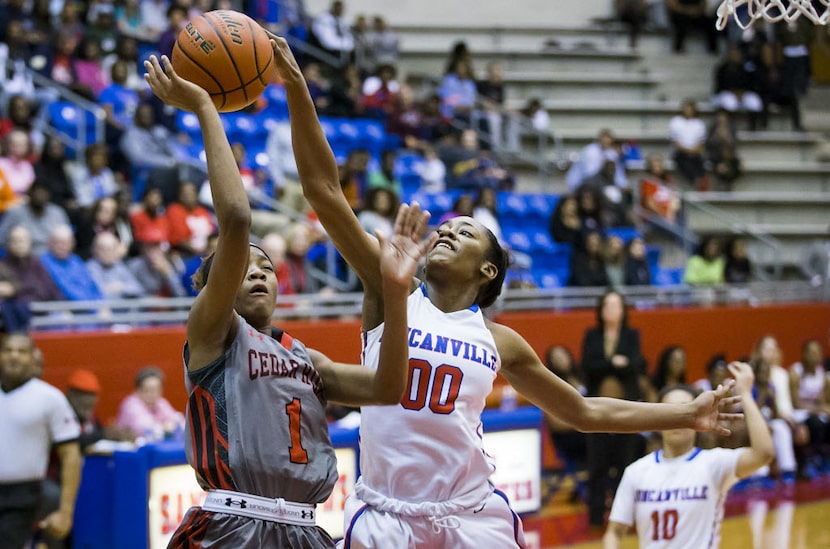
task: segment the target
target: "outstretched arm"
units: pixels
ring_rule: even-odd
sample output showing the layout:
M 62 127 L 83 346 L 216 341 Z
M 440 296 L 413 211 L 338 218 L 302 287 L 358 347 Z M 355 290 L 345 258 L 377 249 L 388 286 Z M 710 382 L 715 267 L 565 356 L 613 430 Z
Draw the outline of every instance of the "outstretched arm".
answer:
M 409 354 L 408 342 L 407 301 L 411 288 L 411 282 L 420 260 L 438 237 L 434 231 L 427 240 L 422 240 L 429 216 L 416 204 L 411 207 L 403 204 L 398 212 L 392 237 L 388 239 L 378 233 L 380 245 L 380 271 L 382 275 L 384 324 L 378 369 L 374 370 L 354 365 L 334 363 L 315 351 L 312 357 L 323 378 L 329 400 L 350 405 L 395 404 L 399 403 L 405 388 Z
M 349 205 L 341 189 L 336 161 L 322 129 L 304 77 L 285 39 L 270 33 L 277 67 L 286 90 L 290 120 L 293 147 L 299 176 L 304 194 L 339 251 L 361 279 L 365 291 L 378 295 L 383 291 L 379 266 L 380 247 L 377 240 L 362 230 L 356 216 Z
M 681 428 L 690 428 L 700 431 L 712 431 L 726 435 L 731 432 L 721 423 L 739 418 L 740 414 L 722 413 L 720 409 L 740 401 L 740 397 L 726 397 L 734 382 L 730 380 L 726 385 L 700 395 L 690 404 L 646 403 L 599 397 L 584 398 L 571 386 L 546 369 L 532 348 L 518 333 L 504 326 L 489 322 L 502 362 L 501 372 L 516 390 L 546 412 L 584 432 L 609 432 L 630 433 Z
M 217 248 L 207 283 L 196 298 L 187 322 L 187 337 L 190 347 L 189 370 L 196 370 L 208 364 L 224 351 L 235 317 L 233 309 L 235 299 L 248 265 L 251 216 L 248 198 L 217 110 L 206 91 L 176 74 L 168 58 L 162 55 L 161 62 L 152 55 L 149 61 L 145 61 L 146 79 L 154 93 L 168 105 L 195 113 L 198 118 L 203 136 L 208 167 L 208 177 L 219 229 Z
M 754 381 L 754 374 L 751 366 L 745 363 L 733 362 L 727 366 L 735 379 L 735 393 L 742 397 L 743 410 L 750 442 L 750 447 L 742 450 L 737 461 L 735 473 L 738 478 L 744 478 L 750 475 L 758 469 L 769 463 L 774 457 L 774 448 L 770 432 L 765 420 L 752 396 L 752 389 Z

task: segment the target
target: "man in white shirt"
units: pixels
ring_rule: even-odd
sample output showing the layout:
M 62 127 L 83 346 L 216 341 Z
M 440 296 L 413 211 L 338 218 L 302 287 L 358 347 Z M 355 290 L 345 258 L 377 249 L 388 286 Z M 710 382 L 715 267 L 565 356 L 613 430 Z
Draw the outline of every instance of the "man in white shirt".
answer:
M 322 49 L 326 50 L 333 55 L 341 57 L 350 56 L 354 49 L 354 38 L 350 26 L 345 20 L 343 16 L 345 10 L 342 0 L 334 0 L 331 5 L 330 10 L 315 17 L 312 24 L 312 31 Z
M 75 414 L 63 393 L 55 387 L 33 377 L 35 366 L 35 348 L 31 337 L 23 334 L 8 334 L 0 344 L 0 439 L 9 450 L 0 461 L 0 547 L 18 549 L 32 536 L 37 509 L 40 503 L 42 482 L 46 475 L 51 450 L 54 446 L 60 460 L 61 494 L 59 508 L 44 518 L 38 526 L 50 536 L 58 539 L 66 537 L 72 526 L 75 502 L 81 475 L 81 455 L 78 441 L 80 430 Z

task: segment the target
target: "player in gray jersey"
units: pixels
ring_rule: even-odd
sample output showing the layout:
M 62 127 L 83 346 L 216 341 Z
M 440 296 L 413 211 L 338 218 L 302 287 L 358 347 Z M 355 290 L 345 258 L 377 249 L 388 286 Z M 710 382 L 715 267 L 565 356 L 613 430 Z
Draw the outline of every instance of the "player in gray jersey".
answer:
M 735 417 L 720 413 L 721 404 L 735 402 L 727 396 L 731 382 L 684 404 L 653 404 L 605 398 L 583 398 L 576 390 L 547 369 L 525 339 L 511 329 L 484 318 L 480 309 L 492 305 L 501 291 L 507 266 L 507 255 L 491 232 L 471 217 L 456 217 L 438 226 L 439 238 L 425 256 L 424 281 L 413 279 L 411 305 L 429 313 L 429 322 L 412 328 L 471 343 L 455 357 L 450 343 L 448 354 L 420 339 L 418 350 L 432 353 L 436 362 L 410 351 L 410 389 L 397 405 L 361 408 L 361 475 L 354 496 L 347 501 L 344 546 L 348 549 L 364 547 L 427 548 L 524 547 L 520 519 L 498 495 L 489 478 L 493 467 L 485 468 L 476 456 L 485 450 L 480 446 L 480 414 L 496 373 L 500 371 L 516 390 L 544 410 L 580 430 L 600 432 L 635 432 L 683 427 L 729 433 L 718 421 Z M 362 230 L 340 187 L 336 162 L 328 147 L 304 78 L 285 40 L 274 37 L 276 65 L 285 86 L 292 128 L 292 142 L 304 193 L 341 254 L 362 280 L 364 292 L 362 321 L 365 339 L 386 339 L 389 319 L 385 314 L 379 242 Z M 452 467 L 436 468 L 434 458 L 438 446 Z M 365 368 L 372 370 L 384 361 L 366 354 Z M 380 436 L 363 437 L 364 433 L 394 432 L 395 440 Z M 461 323 L 464 319 L 465 340 L 452 334 Z M 391 466 L 363 468 L 363 464 L 387 463 Z M 474 357 L 472 343 L 479 350 L 478 361 L 463 358 Z M 392 460 L 392 454 L 406 453 L 406 459 Z M 446 362 L 436 360 L 441 351 Z
M 279 291 L 273 263 L 264 251 L 249 243 L 251 216 L 249 202 L 216 108 L 205 90 L 178 77 L 166 57 L 145 62 L 146 78 L 155 94 L 169 105 L 194 112 L 198 116 L 205 144 L 210 186 L 220 232 L 215 253 L 206 258 L 193 280 L 198 293 L 188 319 L 184 358 L 191 390 L 188 402 L 186 447 L 188 459 L 208 494 L 204 506 L 190 510 L 170 542 L 170 547 L 277 548 L 304 548 L 334 547 L 331 537 L 315 524 L 315 505 L 328 499 L 337 478 L 336 463 L 324 413 L 328 400 L 351 406 L 398 403 L 404 390 L 408 358 L 406 300 L 417 264 L 434 239 L 422 240 L 429 216 L 417 207 L 400 206 L 392 237 L 381 238 L 384 311 L 388 324 L 381 352 L 383 365 L 375 371 L 333 362 L 270 324 Z

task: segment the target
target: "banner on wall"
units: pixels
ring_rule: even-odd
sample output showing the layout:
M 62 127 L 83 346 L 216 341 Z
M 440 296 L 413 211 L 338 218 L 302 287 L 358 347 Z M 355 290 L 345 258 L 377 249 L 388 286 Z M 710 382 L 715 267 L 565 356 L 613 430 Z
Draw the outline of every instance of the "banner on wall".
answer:
M 491 479 L 496 487 L 507 495 L 512 509 L 518 513 L 534 512 L 541 508 L 541 434 L 539 429 L 520 429 L 511 431 L 500 431 L 485 433 L 483 439 L 484 450 L 495 460 L 496 470 Z
M 148 511 L 148 536 L 150 549 L 164 549 L 189 508 L 201 505 L 204 501 L 206 494 L 197 483 L 193 469 L 187 464 L 150 469 Z M 337 448 L 335 452 L 338 470 L 338 479 L 330 498 L 317 508 L 317 524 L 335 538 L 343 536 L 343 515 L 346 496 L 351 493 L 354 487 L 357 467 L 355 450 L 351 448 Z

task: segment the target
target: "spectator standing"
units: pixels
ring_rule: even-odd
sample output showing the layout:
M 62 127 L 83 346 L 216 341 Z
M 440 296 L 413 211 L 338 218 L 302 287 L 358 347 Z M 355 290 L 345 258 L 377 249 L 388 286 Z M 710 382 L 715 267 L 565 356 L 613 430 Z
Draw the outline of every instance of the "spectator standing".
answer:
M 148 366 L 139 370 L 135 378 L 135 391 L 121 402 L 115 424 L 122 429 L 129 429 L 137 438 L 141 438 L 146 443 L 155 441 L 170 436 L 180 437 L 184 426 L 184 415 L 173 408 L 169 401 L 163 397 L 164 374 L 159 368 Z
M 628 27 L 629 48 L 633 50 L 637 49 L 640 35 L 648 19 L 648 2 L 645 0 L 614 0 L 614 7 L 616 16 Z
M 399 58 L 399 38 L 397 34 L 388 24 L 385 18 L 379 15 L 375 15 L 372 19 L 372 27 L 368 34 L 368 42 L 374 55 L 375 62 L 380 65 L 384 64 L 397 65 Z
M 178 182 L 177 154 L 173 145 L 175 141 L 169 130 L 162 125 L 157 123 L 152 104 L 142 102 L 136 109 L 133 123 L 124 133 L 120 142 L 120 147 L 125 157 L 133 168 L 146 168 L 148 172 L 145 180 L 162 189 L 167 203 L 175 198 L 176 186 Z
M 830 441 L 830 393 L 830 382 L 823 364 L 823 355 L 821 345 L 818 340 L 812 339 L 803 342 L 800 362 L 793 363 L 789 370 L 791 399 L 794 407 L 793 415 L 795 420 L 806 425 L 809 431 L 809 454 L 803 459 L 801 469 L 803 477 L 813 477 L 816 473 L 826 471 L 830 463 L 827 446 Z
M 477 91 L 471 65 L 469 61 L 462 59 L 455 63 L 454 70 L 445 74 L 439 86 L 438 93 L 441 99 L 442 114 L 465 128 L 473 128 L 475 108 L 477 104 Z
M 81 456 L 78 441 L 80 430 L 71 407 L 65 396 L 56 388 L 34 377 L 34 343 L 28 335 L 10 334 L 5 336 L 0 344 L 0 430 L 5 446 L 15 449 L 0 461 L 0 546 L 12 549 L 22 548 L 32 535 L 38 508 L 41 502 L 42 483 L 46 475 L 51 449 L 55 448 L 60 462 L 61 492 L 59 508 L 40 522 L 38 527 L 56 538 L 64 538 L 72 528 L 75 502 L 81 475 Z
M 612 291 L 599 298 L 596 310 L 596 325 L 585 332 L 582 342 L 582 367 L 585 377 L 588 396 L 599 396 L 637 401 L 642 399 L 640 378 L 645 375 L 643 358 L 641 354 L 639 331 L 628 325 L 626 304 L 620 294 Z M 603 527 L 607 495 L 616 489 L 616 482 L 609 473 L 614 466 L 621 472 L 626 466 L 642 455 L 645 440 L 638 434 L 607 434 L 593 433 L 587 435 L 588 493 L 589 522 L 592 527 Z
M 66 149 L 63 143 L 55 136 L 49 136 L 45 140 L 42 152 L 39 158 L 34 164 L 35 180 L 49 188 L 51 201 L 65 210 L 70 219 L 76 225 L 81 215 L 81 211 L 75 195 L 74 190 L 67 171 L 67 164 Z

